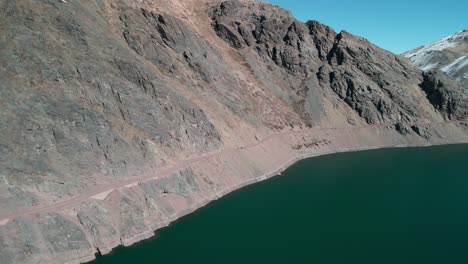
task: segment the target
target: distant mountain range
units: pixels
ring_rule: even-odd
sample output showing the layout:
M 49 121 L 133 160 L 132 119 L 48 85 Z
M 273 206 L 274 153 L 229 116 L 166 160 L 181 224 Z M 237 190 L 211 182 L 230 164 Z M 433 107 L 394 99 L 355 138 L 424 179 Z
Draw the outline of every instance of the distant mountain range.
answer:
M 452 35 L 441 39 L 434 42 L 403 53 L 403 55 L 408 58 L 423 71 L 428 71 L 436 68 L 439 69 L 463 83 L 464 87 L 468 88 L 468 30 L 463 30 Z

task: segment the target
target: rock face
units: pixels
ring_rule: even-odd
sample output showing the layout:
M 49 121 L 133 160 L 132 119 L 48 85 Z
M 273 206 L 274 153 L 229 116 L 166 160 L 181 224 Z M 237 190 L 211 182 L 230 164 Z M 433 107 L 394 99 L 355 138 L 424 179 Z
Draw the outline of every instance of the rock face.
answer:
M 463 84 L 465 88 L 468 88 L 468 29 L 454 34 L 413 50 L 403 53 L 404 56 L 408 58 L 417 66 L 424 71 L 429 71 L 433 69 L 439 69 L 451 77 L 455 78 Z
M 467 94 L 463 92 L 463 86 L 443 73 L 434 69 L 433 71 L 423 73 L 423 82 L 421 83 L 421 87 L 425 92 L 429 101 L 439 110 L 447 115 L 448 119 L 462 119 L 468 115 L 467 108 L 468 110 L 468 99 Z
M 232 1 L 222 3 L 211 9 L 212 26 L 217 35 L 242 54 L 246 60 L 254 53 L 262 63 L 267 65 L 268 80 L 283 81 L 279 87 L 272 82 L 267 87 L 280 95 L 281 87 L 291 87 L 283 98 L 289 101 L 305 119 L 316 116 L 319 111 L 311 107 L 310 104 L 320 105 L 320 102 L 310 102 L 309 98 L 323 97 L 323 91 L 331 92 L 359 114 L 369 124 L 388 122 L 412 122 L 424 118 L 433 118 L 427 105 L 417 99 L 422 95 L 418 89 L 408 89 L 409 86 L 416 85 L 422 81 L 421 73 L 402 59 L 373 45 L 366 40 L 346 32 L 336 33 L 330 28 L 312 20 L 303 24 L 291 17 L 287 11 L 277 8 L 266 8 L 262 5 Z M 251 65 L 255 70 L 259 65 Z
M 97 252 L 106 253 L 119 244 L 127 245 L 151 235 L 153 231 L 233 189 L 273 175 L 292 159 L 336 151 L 408 144 L 428 144 L 467 141 L 468 91 L 440 72 L 423 73 L 402 57 L 380 49 L 366 40 L 344 31 L 339 33 L 316 21 L 302 23 L 294 19 L 289 12 L 270 4 L 247 1 L 192 0 L 188 1 L 144 1 L 120 0 L 60 1 L 4 0 L 0 5 L 0 263 L 55 263 L 87 261 Z

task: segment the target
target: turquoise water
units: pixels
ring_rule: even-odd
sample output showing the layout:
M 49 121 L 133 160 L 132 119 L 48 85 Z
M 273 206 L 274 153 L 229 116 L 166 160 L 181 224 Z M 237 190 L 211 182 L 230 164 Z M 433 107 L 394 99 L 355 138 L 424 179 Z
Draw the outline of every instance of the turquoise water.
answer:
M 304 160 L 292 166 L 282 175 L 234 192 L 157 232 L 156 237 L 127 248 L 119 247 L 109 255 L 98 257 L 94 263 L 172 263 L 337 263 L 382 264 L 413 263 L 436 264 L 468 263 L 468 144 L 437 147 L 423 148 L 388 149 L 328 155 Z

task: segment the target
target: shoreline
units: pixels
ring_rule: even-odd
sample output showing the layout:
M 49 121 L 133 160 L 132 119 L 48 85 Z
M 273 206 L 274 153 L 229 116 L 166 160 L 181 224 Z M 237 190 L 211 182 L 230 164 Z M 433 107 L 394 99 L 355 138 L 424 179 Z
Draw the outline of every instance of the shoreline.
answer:
M 121 246 L 129 246 L 154 236 L 157 230 L 168 226 L 180 218 L 188 215 L 225 195 L 249 185 L 280 175 L 292 165 L 301 160 L 324 155 L 388 148 L 421 147 L 468 143 L 467 126 L 463 122 L 461 126 L 451 123 L 435 123 L 428 126 L 434 133 L 431 138 L 425 138 L 415 133 L 403 135 L 392 128 L 384 126 L 348 127 L 342 129 L 332 128 L 323 128 L 270 135 L 246 148 L 217 150 L 214 154 L 205 155 L 203 159 L 195 158 L 195 162 L 183 162 L 181 166 L 172 166 L 177 171 L 171 171 L 167 168 L 162 168 L 168 175 L 155 175 L 130 181 L 123 181 L 104 197 L 100 196 L 102 190 L 88 197 L 86 193 L 80 196 L 83 200 L 62 203 L 60 207 L 46 206 L 45 213 L 36 208 L 31 216 L 21 216 L 0 227 L 0 235 L 18 227 L 18 222 L 27 219 L 37 238 L 35 242 L 41 250 L 31 256 L 53 264 L 58 263 L 87 263 L 95 259 L 97 254 L 105 255 L 111 253 L 114 248 Z M 44 239 L 40 228 L 52 218 L 67 222 L 67 228 L 62 235 L 73 234 L 82 236 L 77 242 L 81 243 L 79 247 L 58 251 L 50 247 L 52 242 Z M 184 171 L 190 171 L 187 176 Z M 62 228 L 62 224 L 55 227 Z M 178 189 L 182 183 L 182 189 Z
M 421 148 L 454 145 L 463 145 L 468 144 L 468 140 L 459 142 L 455 141 L 446 143 L 408 144 L 399 144 L 391 146 L 387 145 L 345 149 L 320 153 L 311 153 L 293 157 L 273 171 L 267 174 L 262 175 L 250 180 L 242 182 L 235 186 L 220 191 L 221 195 L 216 195 L 210 198 L 200 201 L 193 207 L 183 211 L 176 215 L 171 216 L 171 219 L 168 221 L 156 223 L 154 229 L 148 231 L 126 240 L 122 243 L 105 252 L 97 252 L 92 259 L 81 262 L 75 262 L 78 263 L 89 263 L 96 259 L 97 254 L 103 256 L 112 253 L 116 248 L 123 247 L 128 247 L 146 240 L 153 239 L 157 239 L 156 235 L 158 234 L 155 232 L 161 229 L 168 228 L 183 218 L 189 216 L 198 210 L 208 206 L 213 202 L 217 201 L 225 196 L 241 189 L 247 186 L 264 181 L 277 176 L 281 176 L 284 171 L 298 162 L 304 160 L 311 158 L 342 153 L 350 153 L 364 151 L 369 151 L 383 149 L 408 148 Z
M 268 135 L 254 143 L 235 149 L 225 149 L 221 148 L 213 151 L 194 156 L 189 157 L 185 160 L 181 160 L 179 165 L 175 163 L 167 167 L 163 167 L 153 175 L 136 178 L 129 177 L 122 180 L 122 182 L 112 182 L 105 186 L 101 186 L 102 189 L 93 189 L 87 194 L 82 194 L 60 201 L 54 203 L 36 207 L 30 207 L 14 212 L 10 215 L 0 215 L 0 226 L 6 224 L 11 220 L 21 216 L 59 211 L 66 207 L 73 207 L 73 202 L 81 202 L 88 199 L 104 200 L 110 192 L 120 188 L 129 188 L 144 182 L 165 177 L 172 174 L 172 173 L 191 166 L 195 163 L 203 162 L 207 159 L 215 158 L 221 155 L 225 152 L 232 151 L 246 151 L 268 143 L 268 141 L 273 141 L 283 137 L 303 136 L 312 136 L 308 134 L 320 135 L 320 133 L 331 134 L 340 131 L 345 131 L 342 133 L 349 133 L 349 131 L 374 129 L 378 131 L 381 129 L 385 131 L 385 128 L 396 126 L 394 123 L 381 123 L 381 124 L 358 126 L 332 127 L 316 127 L 300 130 L 294 130 L 275 132 Z M 408 126 L 416 125 L 429 126 L 443 126 L 457 124 L 465 124 L 468 120 L 448 120 L 450 121 L 428 122 L 422 122 L 406 124 Z M 344 150 L 338 146 L 336 149 L 331 150 L 331 153 Z

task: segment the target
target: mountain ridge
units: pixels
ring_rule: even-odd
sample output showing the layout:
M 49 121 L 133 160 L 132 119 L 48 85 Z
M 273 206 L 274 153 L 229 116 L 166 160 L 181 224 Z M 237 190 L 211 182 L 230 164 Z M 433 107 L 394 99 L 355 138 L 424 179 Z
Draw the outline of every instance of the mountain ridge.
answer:
M 433 69 L 438 69 L 461 82 L 466 87 L 468 87 L 468 30 L 463 30 L 428 44 L 406 52 L 402 54 L 404 56 L 408 58 L 423 71 L 429 71 Z

